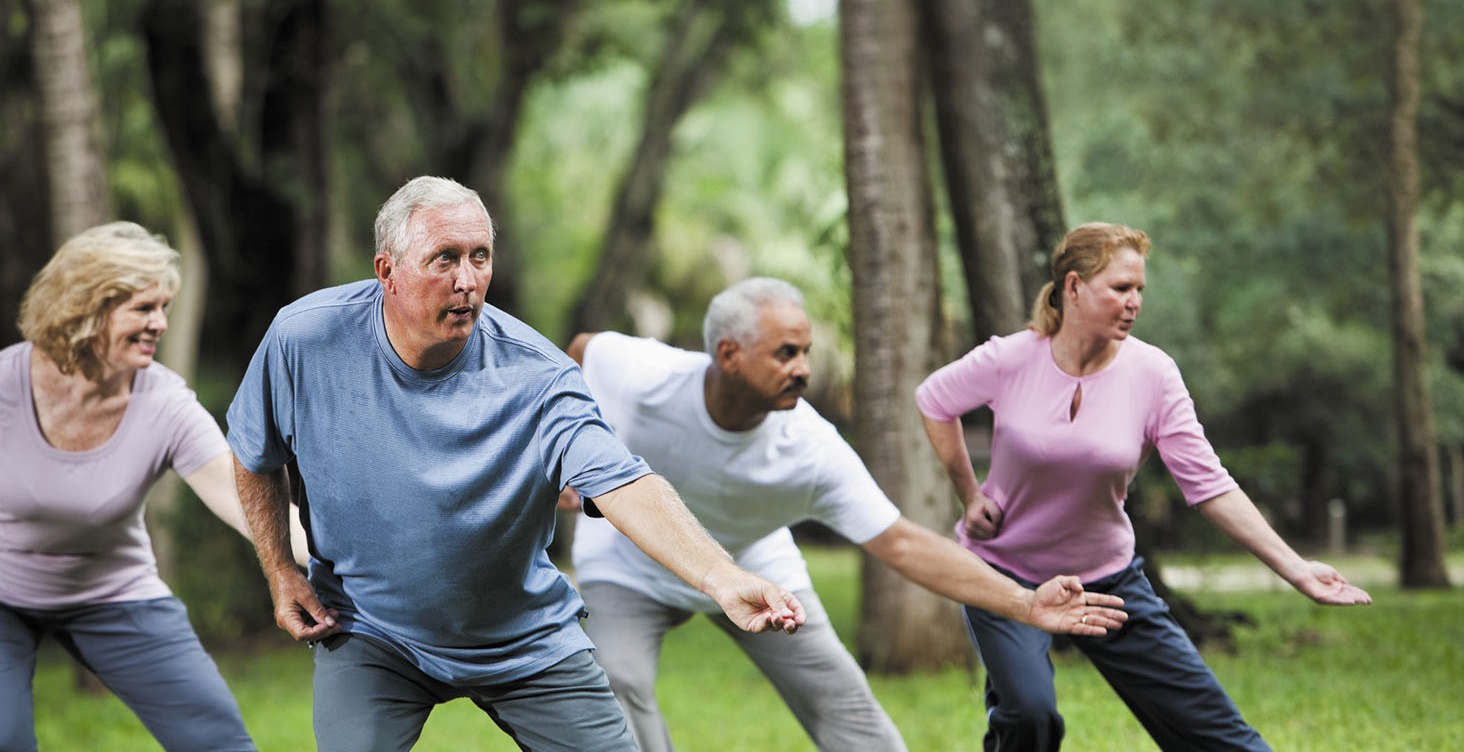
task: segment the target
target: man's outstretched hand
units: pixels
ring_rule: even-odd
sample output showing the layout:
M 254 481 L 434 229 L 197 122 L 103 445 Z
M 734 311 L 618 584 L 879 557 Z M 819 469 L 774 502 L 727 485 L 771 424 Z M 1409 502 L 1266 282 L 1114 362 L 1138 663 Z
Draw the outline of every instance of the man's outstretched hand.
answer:
M 1073 576 L 1058 576 L 1044 583 L 1034 592 L 1027 622 L 1048 632 L 1090 636 L 1102 636 L 1110 629 L 1118 629 L 1128 617 L 1120 608 L 1123 604 L 1122 599 L 1111 595 L 1085 591 L 1080 580 Z
M 782 631 L 791 635 L 806 622 L 805 609 L 792 593 L 760 577 L 731 566 L 729 571 L 717 574 L 708 574 L 703 582 L 703 591 L 712 596 L 730 619 L 742 629 L 749 632 Z

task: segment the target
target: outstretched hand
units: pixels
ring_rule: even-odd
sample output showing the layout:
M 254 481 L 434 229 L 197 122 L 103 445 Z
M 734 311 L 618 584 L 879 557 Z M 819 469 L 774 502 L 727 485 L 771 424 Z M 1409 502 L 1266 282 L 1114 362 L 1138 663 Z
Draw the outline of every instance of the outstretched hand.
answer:
M 1362 589 L 1349 583 L 1339 572 L 1329 565 L 1319 561 L 1308 561 L 1304 570 L 1292 580 L 1293 586 L 1316 602 L 1325 605 L 1363 605 L 1372 603 L 1370 595 Z
M 750 632 L 781 631 L 791 635 L 806 622 L 805 609 L 792 593 L 760 577 L 738 570 L 735 580 L 716 590 L 713 596 L 728 617 L 743 630 Z
M 1118 608 L 1123 605 L 1122 599 L 1112 595 L 1086 592 L 1078 578 L 1073 576 L 1058 576 L 1044 583 L 1035 591 L 1026 622 L 1047 632 L 1091 636 L 1102 636 L 1110 629 L 1118 629 L 1127 618 L 1127 614 Z
M 315 591 L 306 578 L 298 569 L 282 570 L 270 578 L 271 593 L 275 607 L 276 624 L 296 640 L 302 642 L 314 642 L 339 632 L 341 628 L 336 620 L 337 612 L 333 609 L 326 609 L 319 600 Z

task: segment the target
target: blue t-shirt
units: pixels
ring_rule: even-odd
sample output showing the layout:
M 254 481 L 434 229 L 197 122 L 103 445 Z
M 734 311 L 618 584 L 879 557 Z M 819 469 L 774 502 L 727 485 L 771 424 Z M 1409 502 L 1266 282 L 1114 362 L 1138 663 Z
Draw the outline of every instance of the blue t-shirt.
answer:
M 244 468 L 265 474 L 296 458 L 307 493 L 313 555 L 309 578 L 327 607 L 339 609 L 344 630 L 374 637 L 394 647 L 428 674 L 451 684 L 485 684 L 524 678 L 592 646 L 577 624 L 584 603 L 545 553 L 553 535 L 557 494 L 568 483 L 593 498 L 651 472 L 611 434 L 574 363 L 529 326 L 487 305 L 463 351 L 443 369 L 420 372 L 406 365 L 389 344 L 383 323 L 381 285 L 371 279 L 315 292 L 282 309 L 266 334 L 227 413 L 229 443 Z

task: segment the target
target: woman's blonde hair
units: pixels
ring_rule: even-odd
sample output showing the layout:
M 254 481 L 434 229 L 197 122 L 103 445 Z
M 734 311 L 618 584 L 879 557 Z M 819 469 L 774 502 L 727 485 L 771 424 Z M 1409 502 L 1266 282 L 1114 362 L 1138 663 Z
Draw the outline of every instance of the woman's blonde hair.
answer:
M 21 334 L 67 374 L 79 371 L 89 379 L 99 378 L 102 372 L 102 338 L 110 312 L 136 293 L 160 284 L 168 295 L 176 294 L 180 284 L 179 255 L 164 240 L 132 222 L 113 222 L 88 229 L 66 241 L 35 277 L 21 301 L 18 323 Z
M 1036 331 L 1043 336 L 1050 337 L 1060 330 L 1063 318 L 1062 301 L 1062 286 L 1069 272 L 1076 272 L 1081 280 L 1087 281 L 1104 270 L 1111 261 L 1115 252 L 1122 248 L 1131 248 L 1146 258 L 1150 249 L 1150 241 L 1145 232 L 1117 224 L 1095 222 L 1081 225 L 1069 231 L 1055 247 L 1051 256 L 1052 279 L 1045 284 L 1036 297 L 1027 327 Z

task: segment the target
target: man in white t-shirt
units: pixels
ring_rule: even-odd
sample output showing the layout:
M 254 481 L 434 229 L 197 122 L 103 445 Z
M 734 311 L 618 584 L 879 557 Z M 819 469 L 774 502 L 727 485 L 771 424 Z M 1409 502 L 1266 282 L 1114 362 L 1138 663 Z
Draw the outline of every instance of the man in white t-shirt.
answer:
M 1118 598 L 1083 591 L 1077 577 L 1057 577 L 1032 592 L 1003 576 L 956 543 L 902 517 L 837 430 L 800 397 L 808 383 L 811 330 L 799 290 L 780 280 L 756 277 L 734 285 L 713 298 L 704 323 L 705 354 L 610 332 L 576 335 L 567 352 L 581 365 L 591 391 L 620 440 L 678 488 L 687 506 L 741 566 L 793 591 L 806 608 L 807 622 L 795 636 L 769 637 L 741 632 L 721 615 L 716 605 L 653 561 L 605 521 L 580 516 L 571 553 L 578 582 L 590 616 L 583 622 L 643 752 L 673 749 L 655 698 L 655 678 L 664 633 L 702 612 L 720 626 L 766 674 L 820 750 L 905 750 L 900 734 L 874 697 L 861 669 L 834 633 L 787 526 L 807 520 L 819 521 L 911 580 L 959 602 L 982 607 L 1053 632 L 1100 635 L 1124 621 Z

